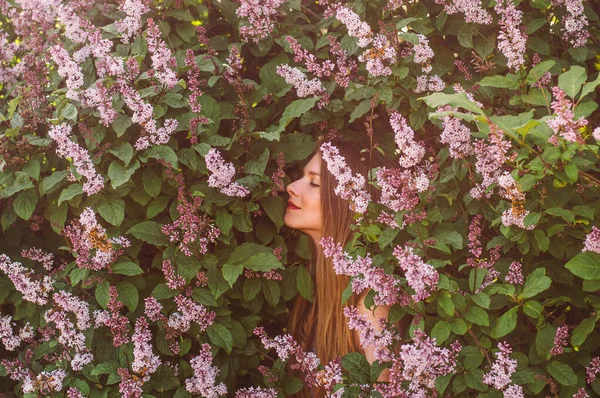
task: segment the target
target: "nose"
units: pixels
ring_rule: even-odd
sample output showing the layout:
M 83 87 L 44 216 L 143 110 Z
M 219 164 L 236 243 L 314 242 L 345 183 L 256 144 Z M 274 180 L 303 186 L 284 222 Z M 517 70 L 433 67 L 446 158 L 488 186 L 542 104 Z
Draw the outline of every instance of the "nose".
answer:
M 295 181 L 287 185 L 286 190 L 287 193 L 291 196 L 298 196 L 298 192 L 296 186 L 296 184 L 298 180 Z

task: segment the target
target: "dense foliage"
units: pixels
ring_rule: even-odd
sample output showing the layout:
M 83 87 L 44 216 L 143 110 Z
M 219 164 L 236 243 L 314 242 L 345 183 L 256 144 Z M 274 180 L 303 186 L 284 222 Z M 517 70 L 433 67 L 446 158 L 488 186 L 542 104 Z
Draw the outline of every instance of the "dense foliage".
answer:
M 568 0 L 492 1 L 483 0 L 308 2 L 296 0 L 108 0 L 0 0 L 0 359 L 0 390 L 26 396 L 203 396 L 274 397 L 294 394 L 307 383 L 333 396 L 520 396 L 583 397 L 600 393 L 600 334 L 595 330 L 600 314 L 600 200 L 598 87 L 600 83 L 600 25 L 597 1 Z M 364 141 L 366 152 L 379 150 L 398 166 L 373 172 L 368 182 L 352 174 L 336 153 L 335 143 L 321 147 L 329 168 L 340 182 L 338 191 L 357 212 L 354 238 L 344 248 L 329 239 L 322 242 L 338 273 L 353 277 L 343 299 L 368 289 L 367 304 L 390 305 L 389 324 L 379 333 L 352 308 L 347 308 L 348 326 L 361 332 L 361 342 L 378 348 L 372 366 L 357 352 L 323 365 L 285 334 L 286 309 L 296 295 L 312 298 L 312 279 L 305 265 L 312 258 L 309 238 L 284 227 L 285 185 L 297 177 L 320 137 Z M 366 182 L 382 189 L 382 199 L 376 204 L 363 189 Z M 402 336 L 390 325 L 406 316 L 413 321 Z M 303 379 L 288 373 L 290 359 L 301 365 Z M 384 368 L 390 368 L 390 383 L 374 383 Z

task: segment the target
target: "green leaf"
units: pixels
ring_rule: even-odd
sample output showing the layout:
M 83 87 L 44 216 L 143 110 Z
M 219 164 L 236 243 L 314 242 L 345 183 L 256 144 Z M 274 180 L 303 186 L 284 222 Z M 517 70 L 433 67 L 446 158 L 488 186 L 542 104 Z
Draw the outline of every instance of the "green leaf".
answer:
M 95 292 L 95 296 L 97 301 L 102 307 L 102 308 L 106 309 L 109 301 L 109 294 L 110 286 L 107 280 L 97 285 Z
M 254 271 L 261 271 L 265 272 L 269 271 L 273 269 L 283 269 L 283 265 L 281 263 L 273 253 L 260 253 L 250 257 L 244 264 L 245 267 Z
M 542 252 L 546 252 L 549 248 L 550 240 L 543 231 L 539 230 L 534 230 L 533 233 L 538 246 Z
M 568 365 L 559 361 L 554 361 L 547 364 L 546 368 L 552 377 L 562 385 L 571 386 L 575 386 L 577 383 L 577 377 L 572 368 Z
M 118 300 L 122 302 L 132 312 L 134 312 L 138 305 L 139 299 L 138 288 L 130 282 L 126 281 L 122 281 L 117 284 Z
M 127 182 L 130 181 L 132 176 L 135 172 L 141 165 L 137 159 L 128 166 L 123 166 L 120 161 L 115 161 L 111 163 L 108 169 L 108 175 L 111 181 L 111 185 L 113 189 L 115 189 Z
M 311 302 L 313 301 L 313 284 L 312 279 L 309 273 L 304 266 L 300 266 L 297 273 L 296 280 L 296 286 L 302 297 Z
M 437 344 L 442 344 L 449 336 L 451 331 L 451 327 L 449 323 L 443 320 L 440 320 L 435 324 L 430 333 L 431 337 L 436 339 Z
M 260 202 L 269 218 L 273 221 L 278 231 L 283 225 L 283 219 L 285 212 L 285 205 L 283 199 L 279 196 L 268 196 L 263 198 Z
M 233 218 L 229 212 L 222 208 L 219 208 L 216 213 L 215 219 L 215 223 L 217 227 L 218 227 L 222 234 L 226 235 L 230 232 L 233 225 Z
M 301 99 L 294 101 L 287 106 L 282 115 L 279 123 L 278 127 L 274 128 L 268 128 L 266 132 L 276 134 L 278 138 L 281 133 L 285 131 L 285 129 L 290 122 L 294 119 L 301 116 L 308 111 L 313 108 L 319 99 L 317 96 L 313 98 Z
M 595 326 L 600 316 L 597 316 L 585 319 L 574 329 L 572 334 L 571 341 L 572 346 L 578 346 L 582 345 L 585 341 L 587 337 L 595 328 Z
M 67 171 L 61 170 L 63 171 L 57 171 L 53 172 L 50 176 L 44 178 L 41 185 L 40 190 L 40 195 L 48 194 L 59 188 L 61 182 L 65 179 L 67 175 Z M 27 178 L 28 182 L 30 182 L 28 176 Z
M 164 195 L 156 198 L 149 203 L 146 212 L 146 219 L 150 219 L 161 213 L 167 207 L 170 200 L 170 196 L 164 196 Z
M 143 170 L 142 176 L 142 181 L 145 191 L 149 196 L 153 197 L 157 197 L 161 193 L 162 181 L 156 172 L 152 168 L 148 167 Z
M 207 330 L 208 337 L 213 344 L 224 349 L 228 354 L 232 352 L 231 351 L 233 346 L 233 338 L 229 330 L 224 326 L 220 324 L 214 324 L 209 326 Z
M 38 197 L 36 191 L 33 189 L 29 189 L 19 193 L 13 203 L 13 207 L 16 214 L 20 217 L 25 220 L 29 220 L 35 210 L 36 206 L 38 202 Z
M 281 385 L 283 390 L 283 393 L 287 396 L 292 396 L 300 391 L 305 384 L 299 378 L 287 375 L 284 375 Z
M 349 123 L 351 123 L 365 114 L 370 110 L 371 99 L 366 99 L 359 103 L 353 110 L 350 115 L 350 118 Z
M 535 269 L 530 275 L 527 276 L 521 296 L 524 298 L 530 298 L 548 289 L 551 285 L 552 279 L 546 276 L 546 271 L 544 267 Z
M 128 116 L 124 114 L 119 114 L 112 124 L 113 129 L 116 133 L 118 137 L 122 136 L 129 127 L 133 124 L 131 118 Z
M 77 196 L 83 194 L 82 185 L 78 183 L 76 183 L 67 187 L 62 191 L 58 200 L 58 206 L 60 206 L 63 201 L 67 201 L 72 199 Z
M 583 88 L 581 92 L 580 99 L 593 92 L 600 83 L 600 73 L 597 78 L 593 81 L 586 83 Z
M 103 198 L 97 208 L 99 214 L 108 222 L 116 227 L 120 226 L 123 221 L 125 213 L 125 203 L 122 199 L 112 196 L 107 197 Z
M 489 317 L 487 312 L 483 309 L 477 306 L 471 306 L 465 315 L 465 319 L 469 321 L 478 325 L 485 326 L 489 326 Z
M 443 316 L 451 317 L 454 316 L 455 306 L 450 297 L 446 295 L 441 295 L 438 299 L 438 313 Z
M 570 271 L 577 276 L 585 280 L 600 280 L 600 254 L 591 251 L 587 251 L 577 255 L 570 260 L 565 266 Z
M 554 345 L 554 340 L 556 332 L 556 327 L 550 324 L 547 324 L 537 332 L 535 341 L 537 354 L 545 359 L 549 355 L 550 351 Z
M 343 368 L 349 372 L 351 381 L 355 383 L 362 384 L 366 384 L 370 383 L 370 364 L 362 354 L 358 353 L 349 353 L 342 358 L 342 364 Z
M 309 135 L 301 133 L 293 133 L 291 134 L 287 134 L 282 137 L 273 154 L 278 154 L 283 152 L 286 163 L 306 159 L 314 150 L 316 146 L 315 139 Z
M 199 303 L 205 306 L 210 306 L 214 307 L 218 306 L 218 305 L 213 295 L 209 289 L 199 287 L 195 287 L 193 290 L 192 298 Z
M 144 273 L 143 269 L 138 265 L 132 262 L 128 261 L 123 261 L 117 263 L 113 265 L 111 269 L 113 273 L 118 274 L 130 276 L 140 275 Z
M 256 175 L 263 176 L 269 159 L 270 153 L 269 149 L 265 148 L 263 152 L 258 159 L 254 160 L 249 160 L 245 165 L 244 169 L 246 173 Z
M 475 303 L 479 306 L 486 309 L 490 309 L 489 308 L 491 301 L 490 297 L 486 294 L 484 293 L 478 293 L 470 296 L 474 303 Z
M 268 303 L 272 306 L 276 306 L 280 299 L 281 293 L 279 285 L 276 281 L 270 280 L 262 280 L 262 289 L 264 296 Z
M 239 276 L 243 273 L 244 267 L 242 264 L 237 264 L 227 263 L 223 265 L 222 271 L 224 279 L 229 283 L 230 287 L 233 287 Z
M 178 168 L 178 159 L 176 154 L 174 150 L 170 147 L 166 145 L 156 145 L 147 149 L 144 154 L 140 156 L 140 160 L 146 164 L 150 158 L 166 160 L 172 167 L 176 169 Z
M 180 292 L 179 290 L 174 290 L 169 288 L 166 284 L 167 283 L 160 283 L 156 285 L 152 291 L 151 296 L 152 296 L 158 300 L 170 298 L 177 296 Z
M 451 94 L 447 94 L 438 92 L 424 97 L 420 98 L 419 99 L 424 101 L 428 106 L 435 109 L 440 106 L 449 105 L 455 108 L 462 108 L 469 111 L 479 115 L 484 116 L 483 112 L 475 103 L 468 99 L 465 93 Z
M 262 283 L 260 278 L 248 278 L 244 281 L 243 290 L 243 295 L 244 301 L 248 302 L 253 300 L 261 290 Z
M 153 221 L 145 221 L 135 225 L 127 231 L 127 234 L 131 234 L 135 237 L 145 242 L 158 246 L 166 246 L 169 242 L 166 236 L 162 233 L 161 229 L 161 225 Z
M 525 302 L 523 306 L 523 309 L 524 313 L 531 317 L 535 319 L 539 318 L 542 312 L 543 307 L 542 306 L 539 302 L 532 300 L 528 300 L 530 301 Z
M 575 222 L 575 218 L 572 211 L 556 207 L 557 208 L 552 208 L 545 210 L 545 213 L 548 214 L 563 218 L 565 220 L 569 222 L 574 223 Z
M 78 112 L 77 108 L 70 102 L 65 104 L 65 106 L 61 107 L 59 106 L 57 117 L 58 118 L 64 118 L 68 120 L 76 121 L 77 119 Z
M 495 326 L 491 334 L 492 338 L 498 339 L 506 335 L 514 330 L 516 326 L 517 322 L 517 315 L 518 307 L 513 307 L 501 316 L 499 317 Z
M 578 92 L 580 91 L 581 87 L 587 78 L 587 74 L 585 68 L 577 65 L 572 65 L 570 70 L 562 74 L 558 78 L 558 84 L 559 88 L 565 92 L 568 96 L 574 99 Z
M 536 82 L 549 70 L 557 63 L 552 60 L 547 60 L 539 63 L 531 69 L 528 75 L 526 80 L 527 84 L 532 84 Z
M 483 78 L 478 84 L 484 87 L 489 87 L 504 88 L 514 90 L 518 89 L 519 85 L 518 79 L 510 78 L 507 76 L 495 75 L 497 76 L 488 76 Z
M 118 146 L 109 150 L 110 154 L 111 153 L 121 160 L 126 166 L 133 157 L 134 151 L 132 145 L 128 142 L 123 142 Z

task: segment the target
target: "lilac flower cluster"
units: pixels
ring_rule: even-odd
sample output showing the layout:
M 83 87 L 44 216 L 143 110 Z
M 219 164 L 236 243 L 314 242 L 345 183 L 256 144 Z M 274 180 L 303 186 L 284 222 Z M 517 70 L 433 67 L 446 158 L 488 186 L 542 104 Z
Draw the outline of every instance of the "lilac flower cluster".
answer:
M 58 341 L 63 347 L 74 349 L 75 353 L 71 361 L 71 366 L 74 371 L 78 371 L 82 369 L 84 365 L 92 362 L 93 356 L 85 344 L 85 337 L 82 331 L 86 331 L 90 326 L 89 305 L 84 301 L 79 299 L 68 292 L 64 291 L 60 291 L 53 295 L 54 306 L 44 314 L 45 321 L 49 324 L 54 322 L 56 330 L 59 334 Z M 69 319 L 68 312 L 74 313 L 76 320 L 76 325 Z
M 589 251 L 594 252 L 600 254 L 600 229 L 594 226 L 593 225 L 591 233 L 587 234 L 584 243 L 584 247 L 581 252 Z
M 498 36 L 498 48 L 504 55 L 507 59 L 507 66 L 512 69 L 517 69 L 524 65 L 524 57 L 526 50 L 527 35 L 525 27 L 521 25 L 523 12 L 516 8 L 513 0 L 499 0 L 495 6 L 495 10 L 500 16 L 499 22 L 501 30 Z
M 556 333 L 554 339 L 554 345 L 550 351 L 551 356 L 563 354 L 564 348 L 568 346 L 569 342 L 569 325 L 562 325 L 557 328 Z
M 260 40 L 265 38 L 271 33 L 275 26 L 274 18 L 278 15 L 277 9 L 286 1 L 282 0 L 240 0 L 240 6 L 236 11 L 236 15 L 241 18 L 246 18 L 249 24 L 240 27 L 240 33 L 244 41 L 248 41 L 251 38 L 257 45 Z
M 171 51 L 160 37 L 161 33 L 157 26 L 155 24 L 153 19 L 149 18 L 147 22 L 148 24 L 148 34 L 147 38 L 148 46 L 148 50 L 151 54 L 152 64 L 152 68 L 149 74 L 153 75 L 161 83 L 170 89 L 176 85 L 178 81 L 175 71 L 177 67 L 177 61 L 172 55 Z
M 509 173 L 506 172 L 498 178 L 497 182 L 501 189 L 500 194 L 507 199 L 511 200 L 512 204 L 511 208 L 503 212 L 501 219 L 504 226 L 515 225 L 520 228 L 530 230 L 535 228 L 535 225 L 524 226 L 524 219 L 530 212 L 524 209 L 525 196 L 514 179 Z
M 332 237 L 323 237 L 320 241 L 325 256 L 332 259 L 334 270 L 337 275 L 347 275 L 354 278 L 352 281 L 352 292 L 359 294 L 367 289 L 372 289 L 377 292 L 374 298 L 374 302 L 379 305 L 392 305 L 400 300 L 397 287 L 399 281 L 392 274 L 386 274 L 382 268 L 372 266 L 372 260 L 368 255 L 364 258 L 359 256 L 354 261 L 349 254 L 343 251 L 342 245 L 334 241 Z
M 448 145 L 451 158 L 460 159 L 469 156 L 473 153 L 473 147 L 471 141 L 471 130 L 463 124 L 461 120 L 455 117 L 449 115 L 442 117 L 443 128 L 444 127 L 440 137 L 441 142 Z M 446 109 L 439 108 L 438 112 Z
M 479 199 L 483 196 L 490 198 L 494 190 L 486 191 L 489 186 L 497 182 L 497 180 L 503 173 L 502 165 L 507 161 L 507 153 L 511 147 L 510 141 L 505 141 L 501 130 L 493 124 L 490 126 L 489 143 L 486 143 L 484 139 L 475 141 L 474 150 L 476 157 L 475 170 L 482 176 L 483 180 L 481 183 L 471 189 L 470 193 L 473 198 Z
M 586 368 L 586 380 L 588 384 L 589 384 L 593 383 L 596 379 L 597 378 L 597 374 L 600 373 L 600 357 L 595 357 L 591 359 L 589 364 Z
M 586 126 L 589 122 L 582 115 L 576 120 L 574 120 L 574 114 L 571 108 L 573 104 L 570 100 L 567 99 L 564 91 L 557 86 L 552 88 L 552 92 L 555 99 L 552 103 L 552 108 L 556 114 L 556 116 L 546 120 L 549 127 L 553 130 L 554 134 L 548 141 L 552 144 L 556 146 L 558 145 L 558 137 L 559 135 L 569 142 L 583 144 L 584 142 L 582 137 L 578 130 Z
M 430 296 L 430 292 L 436 289 L 439 278 L 438 272 L 430 265 L 423 262 L 421 258 L 414 253 L 412 248 L 407 246 L 404 247 L 396 246 L 392 254 L 398 259 L 400 267 L 404 271 L 408 286 L 414 291 L 412 298 L 415 302 L 423 301 Z
M 177 306 L 178 312 L 173 312 L 168 319 L 168 325 L 173 328 L 183 332 L 187 331 L 191 326 L 191 322 L 197 323 L 201 331 L 206 330 L 213 323 L 216 316 L 214 312 L 206 310 L 206 308 L 201 304 L 197 304 L 191 299 L 180 294 L 174 300 Z
M 486 10 L 482 8 L 482 4 L 481 0 L 436 0 L 436 3 L 445 5 L 445 10 L 448 15 L 452 15 L 458 13 L 464 14 L 465 18 L 465 22 L 469 23 L 488 24 L 492 23 L 492 17 Z
M 220 192 L 233 197 L 244 197 L 250 193 L 248 189 L 240 184 L 232 181 L 235 174 L 235 166 L 231 163 L 226 163 L 218 150 L 214 148 L 211 148 L 205 157 L 206 164 L 208 169 L 211 173 L 208 180 L 209 187 L 214 187 L 218 188 Z
M 191 91 L 188 101 L 192 112 L 199 114 L 201 113 L 202 109 L 201 103 L 198 102 L 198 98 L 202 96 L 203 92 L 200 88 L 201 83 L 200 78 L 201 71 L 196 61 L 193 50 L 189 49 L 186 51 L 185 64 L 189 69 L 187 73 L 187 88 Z M 190 144 L 194 145 L 198 142 L 197 135 L 198 134 L 197 127 L 200 124 L 207 124 L 210 120 L 203 116 L 195 116 L 190 121 L 190 134 L 191 132 Z M 197 29 L 202 29 L 204 28 L 198 25 Z
M 61 44 L 57 44 L 50 49 L 50 53 L 54 61 L 58 66 L 58 74 L 62 77 L 66 77 L 67 93 L 67 98 L 74 100 L 79 100 L 79 93 L 76 91 L 84 84 L 83 73 L 77 62 L 73 61 L 65 48 Z
M 113 346 L 118 347 L 127 343 L 129 340 L 128 334 L 129 326 L 129 321 L 127 317 L 121 315 L 119 312 L 123 306 L 122 302 L 118 301 L 118 292 L 116 286 L 110 286 L 109 291 L 109 296 L 108 311 L 104 310 L 98 310 L 94 311 L 95 327 L 97 328 L 104 325 L 110 329 L 113 334 Z
M 436 338 L 430 338 L 418 328 L 414 333 L 415 337 L 412 343 L 402 345 L 400 353 L 394 358 L 390 372 L 390 382 L 385 384 L 378 384 L 375 388 L 386 398 L 399 397 L 406 398 L 435 396 L 435 382 L 437 378 L 454 372 L 456 367 L 456 358 L 461 349 L 460 344 L 453 342 L 451 349 L 436 347 Z
M 43 371 L 38 374 L 34 381 L 28 374 L 23 380 L 22 390 L 24 394 L 28 394 L 37 392 L 44 395 L 48 394 L 52 394 L 52 392 L 60 392 L 62 389 L 63 382 L 66 376 L 66 372 L 61 369 L 57 369 L 50 371 Z
M 336 37 L 330 35 L 328 38 L 330 45 L 329 50 L 332 57 L 335 57 L 338 71 L 335 74 L 334 78 L 337 84 L 343 87 L 347 87 L 349 84 L 352 77 L 356 75 L 358 68 L 356 61 L 352 58 L 347 53 L 336 40 Z
M 9 315 L 0 318 L 0 338 L 6 350 L 13 351 L 18 348 L 23 341 L 27 342 L 32 340 L 34 336 L 34 332 L 32 327 L 30 326 L 29 322 L 24 326 L 20 330 L 18 334 L 14 334 L 12 324 L 12 317 Z
M 18 262 L 12 262 L 7 255 L 3 254 L 0 257 L 0 270 L 5 273 L 14 285 L 16 290 L 22 294 L 24 300 L 32 302 L 39 305 L 46 305 L 49 293 L 53 290 L 53 279 L 48 275 L 41 276 L 35 275 L 32 270 L 28 269 Z
M 429 45 L 429 41 L 425 35 L 420 34 L 418 35 L 419 43 L 414 46 L 414 61 L 422 66 L 422 71 L 425 73 L 430 73 L 432 69 L 431 62 L 434 56 L 434 52 Z
M 284 78 L 287 83 L 293 85 L 299 97 L 316 96 L 322 96 L 327 94 L 321 82 L 317 77 L 309 81 L 305 74 L 298 68 L 292 67 L 287 64 L 277 66 L 276 73 Z
M 127 17 L 115 22 L 115 26 L 119 32 L 123 33 L 122 42 L 126 44 L 134 37 L 137 36 L 141 29 L 142 25 L 141 20 L 142 16 L 151 10 L 148 6 L 149 0 L 120 0 L 119 10 L 125 13 Z
M 107 238 L 106 231 L 97 221 L 94 212 L 89 206 L 80 215 L 79 221 L 75 220 L 62 231 L 71 241 L 73 248 L 72 250 L 77 254 L 76 262 L 79 268 L 89 268 L 93 270 L 99 270 L 108 267 L 114 263 L 123 252 L 123 248 L 129 247 L 130 243 L 125 237 L 119 237 Z M 114 245 L 119 245 L 121 249 L 115 250 Z
M 487 274 L 477 292 L 481 291 L 491 284 L 499 276 L 499 272 L 494 267 L 495 263 L 500 259 L 500 246 L 495 247 L 489 251 L 489 259 L 485 258 L 481 258 L 482 252 L 482 246 L 479 240 L 482 231 L 481 226 L 482 214 L 477 214 L 472 220 L 469 226 L 468 239 L 469 241 L 468 246 L 472 257 L 467 258 L 467 265 L 474 268 L 479 268 L 487 270 Z
M 523 285 L 524 279 L 522 272 L 522 264 L 517 261 L 513 261 L 509 267 L 509 270 L 504 280 L 508 283 L 518 285 Z
M 564 17 L 563 22 L 564 26 L 563 39 L 571 44 L 576 48 L 585 46 L 588 38 L 591 36 L 587 28 L 589 23 L 587 17 L 584 12 L 584 4 L 583 0 L 553 0 L 552 5 L 556 7 L 562 5 L 566 6 L 567 15 Z
M 399 168 L 388 169 L 384 167 L 378 169 L 376 176 L 377 183 L 381 189 L 380 203 L 386 206 L 393 211 L 409 210 L 414 208 L 419 202 L 418 194 L 427 189 L 430 180 L 422 173 L 415 175 L 408 170 L 403 170 Z
M 401 155 L 399 159 L 400 166 L 408 169 L 415 166 L 422 160 L 425 153 L 425 148 L 414 140 L 414 132 L 407 122 L 405 118 L 397 112 L 393 112 L 390 116 L 390 124 L 395 134 L 395 141 L 397 146 L 400 151 Z
M 299 62 L 304 61 L 308 72 L 315 74 L 318 77 L 327 77 L 331 75 L 335 68 L 335 64 L 329 59 L 324 61 L 320 65 L 316 56 L 303 48 L 293 36 L 287 36 L 286 38 L 294 55 L 294 61 Z
M 387 328 L 385 319 L 381 318 L 379 323 L 381 331 L 377 331 L 373 325 L 368 319 L 366 315 L 359 313 L 357 308 L 352 306 L 344 308 L 344 315 L 348 320 L 348 326 L 350 330 L 355 330 L 359 332 L 359 340 L 363 349 L 370 347 L 374 347 L 374 358 L 382 363 L 394 360 L 394 354 L 389 348 L 399 337 L 397 333 Z
M 99 81 L 94 85 L 92 85 L 86 89 L 80 97 L 80 100 L 84 106 L 94 108 L 98 110 L 100 115 L 100 121 L 103 126 L 109 127 L 116 118 L 117 116 L 117 111 L 112 106 L 112 98 L 110 97 L 109 90 Z
M 248 387 L 250 388 L 243 388 L 237 391 L 236 392 L 235 398 L 278 398 L 278 391 L 272 388 Z
M 167 282 L 167 285 L 170 289 L 175 290 L 185 287 L 186 283 L 185 279 L 181 276 L 177 274 L 175 268 L 169 259 L 163 261 L 162 268 L 163 273 Z
M 359 174 L 353 175 L 352 170 L 347 165 L 343 156 L 341 156 L 338 149 L 328 141 L 320 146 L 320 150 L 322 158 L 326 163 L 328 170 L 338 183 L 334 191 L 341 198 L 349 201 L 349 205 L 351 210 L 362 215 L 366 212 L 368 205 L 371 200 L 371 196 L 366 189 L 366 182 L 364 177 Z
M 359 15 L 349 8 L 343 6 L 339 6 L 336 11 L 336 18 L 346 26 L 348 31 L 348 35 L 352 37 L 358 38 L 358 45 L 361 47 L 365 47 L 372 43 L 373 38 L 373 34 L 369 25 L 361 20 Z
M 211 346 L 208 344 L 202 344 L 199 355 L 191 359 L 190 364 L 194 373 L 192 377 L 185 380 L 186 388 L 187 391 L 193 394 L 199 394 L 203 397 L 208 398 L 216 398 L 227 393 L 227 389 L 224 383 L 217 384 L 216 379 L 220 370 L 216 367 L 211 365 L 212 361 Z
M 593 138 L 597 141 L 600 141 L 600 126 L 594 129 L 592 134 Z
M 417 86 L 414 91 L 416 93 L 420 93 L 428 91 L 431 92 L 439 92 L 445 90 L 445 85 L 441 78 L 437 75 L 430 76 L 424 75 L 420 75 L 422 76 L 417 77 Z
M 511 376 L 516 371 L 517 365 L 517 361 L 510 358 L 512 350 L 509 344 L 505 342 L 500 342 L 498 345 L 499 350 L 496 355 L 496 359 L 492 365 L 490 372 L 484 374 L 483 382 L 499 390 L 504 390 L 511 382 Z
M 152 339 L 152 335 L 145 317 L 141 316 L 136 320 L 135 331 L 132 337 L 132 341 L 134 347 L 133 351 L 134 359 L 132 363 L 132 370 L 139 375 L 142 382 L 144 383 L 148 381 L 150 377 L 157 369 L 161 362 L 160 358 L 153 354 L 150 342 Z
M 56 151 L 57 155 L 66 158 L 72 158 L 75 167 L 78 173 L 87 178 L 87 180 L 83 185 L 83 189 L 89 196 L 98 193 L 104 186 L 104 180 L 102 176 L 96 172 L 89 153 L 75 142 L 71 141 L 70 136 L 73 127 L 65 123 L 51 127 L 48 133 L 49 137 L 57 143 L 57 147 Z

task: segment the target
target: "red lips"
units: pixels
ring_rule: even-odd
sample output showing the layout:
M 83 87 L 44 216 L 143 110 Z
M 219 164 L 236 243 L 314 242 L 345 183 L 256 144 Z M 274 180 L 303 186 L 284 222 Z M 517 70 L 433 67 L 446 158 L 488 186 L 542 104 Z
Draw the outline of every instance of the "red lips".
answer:
M 288 201 L 288 205 L 287 208 L 290 209 L 301 209 L 293 203 L 294 202 Z

